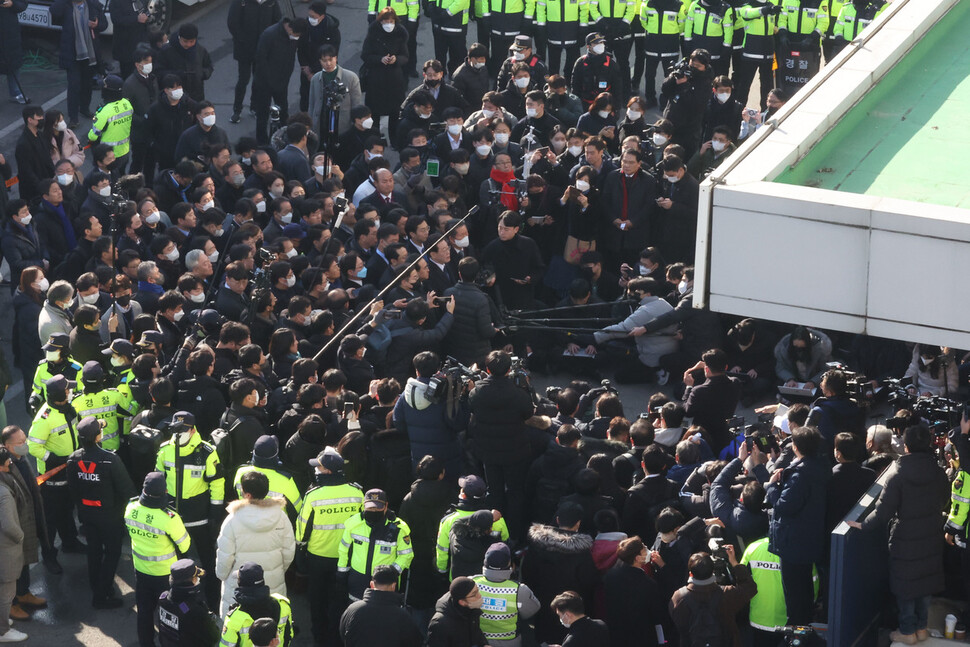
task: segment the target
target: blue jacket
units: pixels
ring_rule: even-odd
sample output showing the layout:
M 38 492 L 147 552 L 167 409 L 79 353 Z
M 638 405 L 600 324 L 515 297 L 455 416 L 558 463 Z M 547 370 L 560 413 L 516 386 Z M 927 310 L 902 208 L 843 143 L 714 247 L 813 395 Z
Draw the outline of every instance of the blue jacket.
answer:
M 59 58 L 59 64 L 62 69 L 69 69 L 75 62 L 75 34 L 72 0 L 55 0 L 49 9 L 52 24 L 61 26 Z M 85 0 L 88 8 L 88 15 L 90 20 L 97 19 L 97 25 L 94 29 L 95 34 L 103 32 L 107 27 L 107 20 L 100 3 L 93 0 Z M 96 63 L 91 58 L 90 63 Z
M 433 455 L 444 461 L 455 460 L 461 455 L 461 448 L 458 438 L 458 430 L 466 428 L 468 420 L 467 406 L 460 405 L 454 423 L 446 416 L 445 402 L 432 402 L 427 398 L 426 388 L 430 378 L 409 378 L 401 397 L 397 400 L 393 413 L 394 428 L 408 435 L 412 457 L 416 461 L 426 455 Z
M 821 458 L 805 457 L 796 460 L 784 470 L 781 481 L 770 484 L 767 489 L 766 498 L 773 508 L 769 532 L 769 550 L 783 559 L 796 564 L 806 564 L 818 562 L 824 554 L 826 537 L 825 520 L 826 485 L 831 471 Z
M 712 514 L 723 522 L 728 529 L 741 538 L 748 544 L 757 539 L 763 538 L 768 533 L 768 516 L 764 513 L 753 512 L 742 505 L 734 498 L 731 492 L 731 487 L 742 470 L 743 464 L 740 459 L 735 458 L 722 470 L 711 485 L 709 500 Z

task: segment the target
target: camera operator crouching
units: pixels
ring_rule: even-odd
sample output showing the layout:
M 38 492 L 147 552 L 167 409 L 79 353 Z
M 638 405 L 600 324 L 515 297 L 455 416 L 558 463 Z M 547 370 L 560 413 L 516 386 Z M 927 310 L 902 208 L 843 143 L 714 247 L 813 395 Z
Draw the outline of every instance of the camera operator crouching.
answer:
M 669 604 L 670 615 L 677 628 L 683 645 L 739 645 L 741 641 L 735 617 L 758 592 L 748 566 L 740 565 L 736 557 L 734 545 L 726 544 L 724 548 L 728 563 L 728 570 L 735 583 L 731 585 L 720 585 L 715 574 L 715 558 L 705 553 L 694 553 L 688 561 L 689 577 L 688 584 L 675 592 Z

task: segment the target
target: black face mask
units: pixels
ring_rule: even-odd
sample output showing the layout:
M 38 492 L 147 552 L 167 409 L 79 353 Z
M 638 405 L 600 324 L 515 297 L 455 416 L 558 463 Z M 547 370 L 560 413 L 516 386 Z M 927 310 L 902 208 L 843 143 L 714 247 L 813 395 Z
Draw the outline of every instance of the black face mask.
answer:
M 374 527 L 383 525 L 385 518 L 385 511 L 362 511 L 362 517 L 368 525 Z
M 131 295 L 122 295 L 124 296 L 119 296 L 115 298 L 115 302 L 122 307 L 128 307 L 131 301 Z
M 441 80 L 439 79 L 430 79 L 426 78 L 425 83 L 428 87 L 433 88 L 437 87 L 440 84 Z

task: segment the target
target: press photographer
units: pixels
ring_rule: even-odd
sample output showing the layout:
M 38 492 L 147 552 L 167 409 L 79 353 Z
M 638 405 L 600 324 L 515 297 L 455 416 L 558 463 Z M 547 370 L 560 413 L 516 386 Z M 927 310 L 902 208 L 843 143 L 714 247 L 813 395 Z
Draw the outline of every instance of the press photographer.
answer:
M 715 563 L 711 555 L 704 553 L 694 553 L 688 561 L 689 577 L 688 584 L 675 592 L 669 604 L 670 615 L 678 630 L 682 645 L 739 645 L 742 641 L 734 618 L 758 592 L 748 567 L 739 564 L 733 545 L 727 544 L 723 547 L 728 560 L 729 570 L 736 583 L 732 585 L 719 585 L 715 577 Z

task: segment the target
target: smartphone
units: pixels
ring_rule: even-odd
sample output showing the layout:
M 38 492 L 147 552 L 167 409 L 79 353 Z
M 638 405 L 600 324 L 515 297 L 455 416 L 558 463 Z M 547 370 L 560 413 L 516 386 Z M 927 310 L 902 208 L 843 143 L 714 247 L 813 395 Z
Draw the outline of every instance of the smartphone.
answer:
M 543 157 L 544 156 L 549 152 L 549 148 L 548 146 L 544 146 L 537 149 L 536 148 L 536 152 L 540 153 Z
M 334 201 L 335 209 L 338 211 L 343 211 L 347 206 L 348 202 L 346 198 L 342 196 L 338 196 Z
M 749 116 L 753 117 L 757 115 L 758 114 L 758 110 L 754 109 L 747 109 L 747 112 Z
M 343 413 L 344 418 L 348 417 L 349 415 L 353 413 L 354 409 L 354 404 L 351 402 L 344 402 Z

